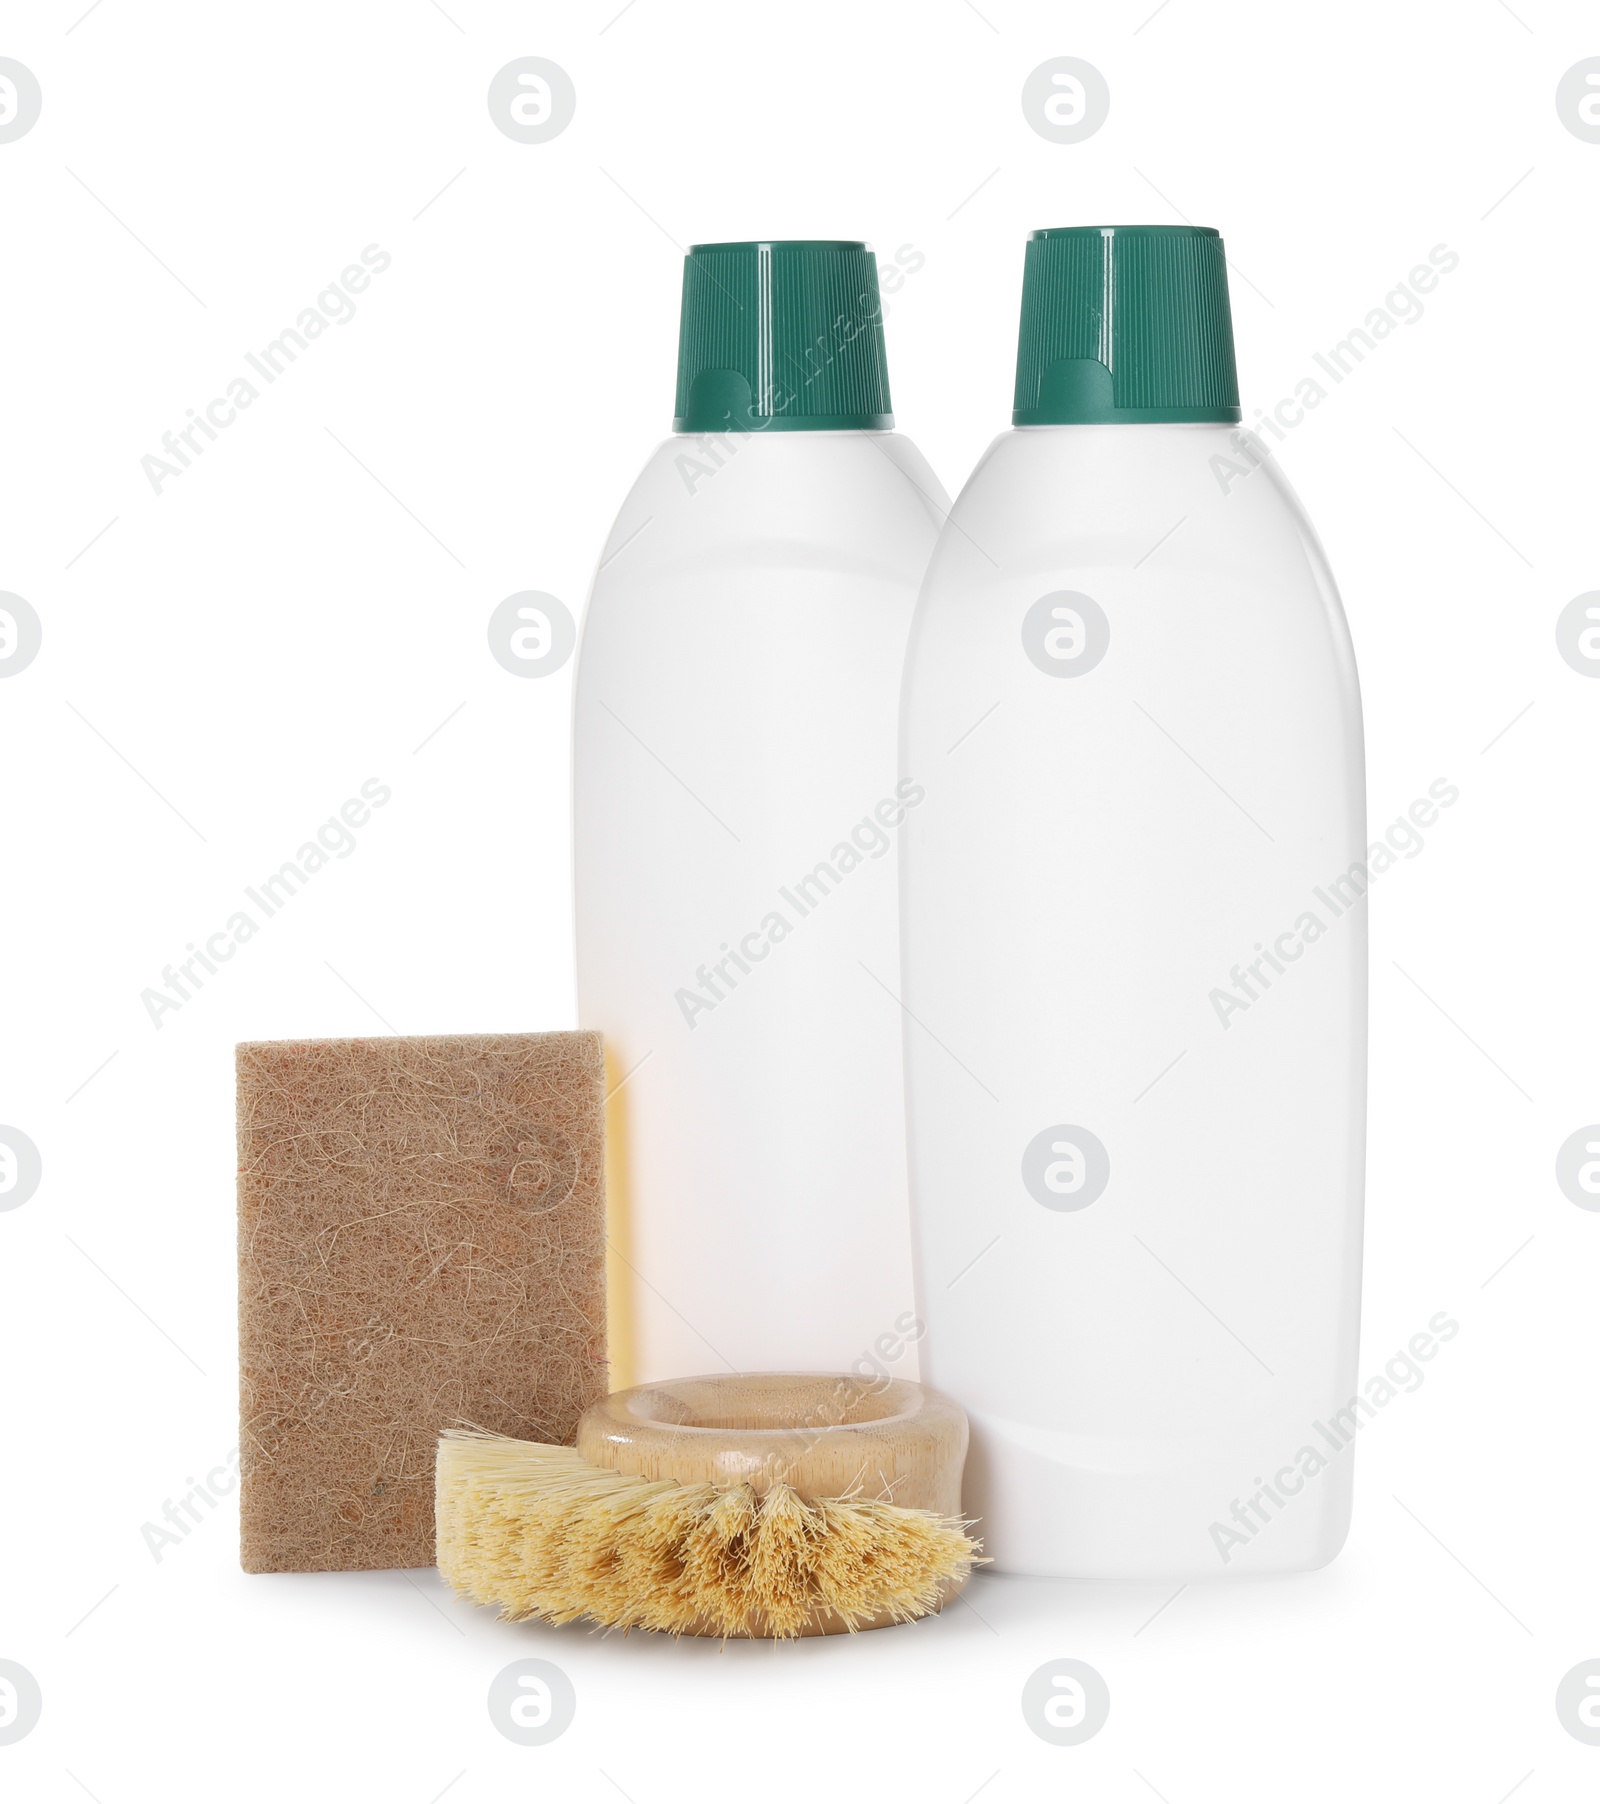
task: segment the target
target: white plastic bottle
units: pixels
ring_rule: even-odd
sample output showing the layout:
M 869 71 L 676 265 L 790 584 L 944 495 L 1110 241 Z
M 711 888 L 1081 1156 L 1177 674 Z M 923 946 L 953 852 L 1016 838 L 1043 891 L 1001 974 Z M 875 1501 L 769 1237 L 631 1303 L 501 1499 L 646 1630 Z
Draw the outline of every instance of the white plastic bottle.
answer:
M 623 1384 L 714 1371 L 883 1369 L 915 1377 L 900 1031 L 895 839 L 922 793 L 899 779 L 895 747 L 900 680 L 915 597 L 948 502 L 922 457 L 891 428 L 875 259 L 861 243 L 775 243 L 694 246 L 686 262 L 676 434 L 654 453 L 624 504 L 602 558 L 583 628 L 577 677 L 575 745 L 576 907 L 580 1021 L 605 1034 L 611 1078 L 609 1166 L 613 1380 Z
M 903 837 L 903 941 L 913 1206 L 925 1378 L 963 1402 L 973 1423 L 965 1499 L 1000 1570 L 1064 1576 L 1218 1576 L 1316 1567 L 1334 1557 L 1348 1529 L 1354 1436 L 1371 1411 L 1356 1385 L 1365 1076 L 1366 890 L 1362 726 L 1353 652 L 1336 591 L 1312 529 L 1261 443 L 1240 433 L 1222 241 L 1209 229 L 1133 227 L 1042 231 L 1028 245 L 1015 418 L 962 491 L 932 562 L 913 629 L 904 699 L 902 769 L 928 791 Z

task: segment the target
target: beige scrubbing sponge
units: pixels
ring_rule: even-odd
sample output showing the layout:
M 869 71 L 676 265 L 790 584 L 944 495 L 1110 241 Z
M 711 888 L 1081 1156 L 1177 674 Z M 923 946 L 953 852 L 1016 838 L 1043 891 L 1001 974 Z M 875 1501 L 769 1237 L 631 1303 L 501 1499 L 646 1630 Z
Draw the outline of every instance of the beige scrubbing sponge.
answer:
M 582 1451 L 473 1431 L 448 1432 L 439 1444 L 436 1471 L 437 1565 L 449 1582 L 476 1603 L 499 1605 L 503 1616 L 730 1637 L 788 1637 L 905 1622 L 936 1609 L 965 1583 L 980 1552 L 957 1515 L 865 1494 L 892 1460 L 871 1449 L 917 1438 L 906 1426 L 870 1437 L 865 1453 L 858 1437 L 837 1440 L 839 1425 L 808 1424 L 785 1431 L 744 1425 L 751 1416 L 699 1426 L 681 1408 L 640 1436 L 602 1432 L 640 1394 L 659 1404 L 662 1388 L 647 1388 L 594 1406 L 579 1427 L 580 1447 L 654 1470 L 744 1467 L 753 1482 L 689 1482 L 597 1464 Z M 860 1490 L 840 1496 L 805 1496 L 808 1476 L 838 1472 L 841 1451 L 853 1462 Z M 741 1442 L 784 1441 L 777 1460 L 743 1452 Z M 928 1450 L 924 1465 L 948 1463 L 949 1435 Z M 961 1421 L 954 1476 L 958 1487 L 966 1424 Z M 763 1380 L 713 1380 L 724 1389 Z
M 604 1279 L 603 1056 L 597 1033 L 549 1032 L 241 1044 L 237 1051 L 238 1099 L 242 1565 L 254 1572 L 424 1567 L 433 1561 L 432 1462 L 439 1431 L 464 1418 L 503 1433 L 569 1439 L 583 1410 L 607 1392 Z

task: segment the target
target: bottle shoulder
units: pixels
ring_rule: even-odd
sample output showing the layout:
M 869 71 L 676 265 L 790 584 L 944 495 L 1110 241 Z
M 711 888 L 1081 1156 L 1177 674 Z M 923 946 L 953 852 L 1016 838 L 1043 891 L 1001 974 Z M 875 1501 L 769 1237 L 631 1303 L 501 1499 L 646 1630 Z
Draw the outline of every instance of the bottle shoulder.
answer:
M 1001 433 L 987 450 L 954 505 L 931 572 L 970 581 L 975 573 L 1082 567 L 1138 570 L 1153 578 L 1184 569 L 1279 569 L 1333 592 L 1325 556 L 1304 509 L 1274 457 L 1255 438 L 1227 425 L 1149 424 L 1015 428 Z
M 944 489 L 916 446 L 901 434 L 856 432 L 677 434 L 656 446 L 624 502 L 601 557 L 594 590 L 597 597 L 613 586 L 689 565 L 836 562 L 878 568 L 900 579 L 914 564 L 913 583 L 919 579 L 950 506 Z
M 1309 648 L 1326 663 L 1354 718 L 1359 718 L 1359 684 L 1349 627 L 1331 570 L 1311 522 L 1275 461 L 1233 427 L 1172 424 L 1018 428 L 998 436 L 958 498 L 929 566 L 913 633 L 913 666 L 936 644 L 973 645 L 1061 592 L 1090 597 L 1099 611 L 1129 623 L 1165 620 L 1171 646 L 1186 645 L 1185 657 L 1203 656 L 1184 636 L 1197 622 L 1218 646 L 1231 645 L 1240 634 Z

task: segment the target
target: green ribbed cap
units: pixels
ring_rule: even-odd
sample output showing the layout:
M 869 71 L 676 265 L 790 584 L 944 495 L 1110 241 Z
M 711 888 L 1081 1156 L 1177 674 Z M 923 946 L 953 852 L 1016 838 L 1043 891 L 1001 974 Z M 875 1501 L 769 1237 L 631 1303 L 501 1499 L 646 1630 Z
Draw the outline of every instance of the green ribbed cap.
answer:
M 692 245 L 684 264 L 675 432 L 787 430 L 889 429 L 893 426 L 876 262 L 871 249 L 858 241 L 775 241 Z
M 1240 412 L 1223 241 L 1213 228 L 1182 226 L 1057 227 L 1033 232 L 1026 249 L 1013 423 L 1018 426 L 1075 423 L 1159 422 L 1238 422 Z

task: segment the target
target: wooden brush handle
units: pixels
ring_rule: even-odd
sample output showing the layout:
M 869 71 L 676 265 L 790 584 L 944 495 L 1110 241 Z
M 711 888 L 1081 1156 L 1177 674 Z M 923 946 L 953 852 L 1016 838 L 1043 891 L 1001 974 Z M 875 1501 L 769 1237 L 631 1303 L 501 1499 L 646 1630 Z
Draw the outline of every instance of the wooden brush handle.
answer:
M 760 1495 L 780 1480 L 808 1500 L 854 1495 L 953 1516 L 960 1515 L 961 1474 L 968 1441 L 967 1419 L 959 1406 L 939 1393 L 906 1380 L 781 1373 L 700 1377 L 642 1386 L 616 1393 L 586 1409 L 577 1426 L 577 1450 L 588 1462 L 630 1475 L 728 1487 L 746 1482 Z

